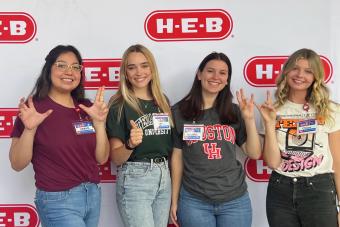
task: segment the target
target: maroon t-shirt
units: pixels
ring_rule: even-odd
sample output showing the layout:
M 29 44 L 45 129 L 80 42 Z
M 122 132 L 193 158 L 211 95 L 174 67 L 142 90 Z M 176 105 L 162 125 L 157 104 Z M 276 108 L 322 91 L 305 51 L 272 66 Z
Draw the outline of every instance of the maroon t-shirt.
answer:
M 38 112 L 42 113 L 50 109 L 54 110 L 38 127 L 34 138 L 32 163 L 35 172 L 36 188 L 47 191 L 61 191 L 66 190 L 85 182 L 99 183 L 99 169 L 95 157 L 95 153 L 96 139 L 95 134 L 76 135 L 73 123 L 81 120 L 80 118 L 84 119 L 88 118 L 87 114 L 82 110 L 78 111 L 74 108 L 67 108 L 56 103 L 48 97 L 39 101 L 34 101 L 35 108 Z M 10 137 L 20 137 L 24 129 L 22 121 L 17 116 L 14 127 Z M 88 99 L 80 102 L 88 107 L 92 104 Z

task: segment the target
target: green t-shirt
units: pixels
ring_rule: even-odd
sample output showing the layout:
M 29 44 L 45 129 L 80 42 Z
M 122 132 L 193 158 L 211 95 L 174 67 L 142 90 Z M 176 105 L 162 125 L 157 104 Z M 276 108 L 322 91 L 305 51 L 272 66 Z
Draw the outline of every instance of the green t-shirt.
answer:
M 124 104 L 120 120 L 117 120 L 118 116 L 118 105 L 112 105 L 110 108 L 106 123 L 107 133 L 109 139 L 114 137 L 120 139 L 124 144 L 129 139 L 131 127 L 130 120 L 134 120 L 138 126 L 138 127 L 143 129 L 143 140 L 141 144 L 135 148 L 133 152 L 129 158 L 130 161 L 136 160 L 149 159 L 159 157 L 168 156 L 172 148 L 173 142 L 172 144 L 171 129 L 154 129 L 153 118 L 153 113 L 160 113 L 160 110 L 153 100 L 143 100 L 139 99 L 141 108 L 144 114 L 141 116 L 136 112 L 132 108 L 126 104 Z

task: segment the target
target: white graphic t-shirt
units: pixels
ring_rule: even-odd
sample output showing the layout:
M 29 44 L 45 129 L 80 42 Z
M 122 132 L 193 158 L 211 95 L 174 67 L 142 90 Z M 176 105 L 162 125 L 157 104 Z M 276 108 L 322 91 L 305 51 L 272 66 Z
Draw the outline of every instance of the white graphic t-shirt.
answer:
M 331 124 L 325 123 L 325 119 L 317 118 L 315 110 L 311 105 L 308 111 L 303 109 L 303 104 L 298 104 L 288 101 L 282 107 L 278 108 L 277 115 L 276 130 L 276 134 L 280 151 L 281 151 L 282 162 L 279 168 L 274 170 L 283 175 L 291 177 L 307 177 L 319 174 L 333 172 L 332 166 L 333 161 L 328 142 L 328 134 L 335 131 L 340 130 L 340 123 L 339 106 L 331 103 L 331 109 L 335 111 L 332 113 L 333 121 Z

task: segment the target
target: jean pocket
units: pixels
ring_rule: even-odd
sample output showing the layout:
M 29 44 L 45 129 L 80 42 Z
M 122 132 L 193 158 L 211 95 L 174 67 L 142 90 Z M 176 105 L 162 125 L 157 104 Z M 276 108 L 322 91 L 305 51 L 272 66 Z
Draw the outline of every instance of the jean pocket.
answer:
M 144 167 L 144 165 L 142 166 L 129 166 L 129 167 L 126 172 L 125 175 L 133 178 L 137 178 L 142 177 L 147 175 L 150 170 L 150 166 L 146 165 Z
M 309 185 L 314 191 L 327 193 L 334 194 L 335 192 L 335 186 L 333 181 L 329 179 L 322 179 L 322 180 L 310 182 Z

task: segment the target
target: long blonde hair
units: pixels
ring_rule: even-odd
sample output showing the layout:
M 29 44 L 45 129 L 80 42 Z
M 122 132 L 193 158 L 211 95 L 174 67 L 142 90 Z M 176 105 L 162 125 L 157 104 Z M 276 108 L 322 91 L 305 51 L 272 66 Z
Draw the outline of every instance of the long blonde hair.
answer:
M 334 110 L 331 110 L 329 96 L 329 90 L 326 86 L 324 79 L 325 78 L 323 65 L 322 65 L 320 57 L 317 53 L 312 50 L 304 48 L 296 51 L 288 58 L 283 67 L 280 75 L 276 81 L 277 89 L 275 93 L 276 100 L 275 107 L 280 107 L 287 101 L 290 89 L 290 88 L 287 82 L 287 75 L 295 66 L 297 61 L 301 59 L 307 60 L 312 71 L 314 76 L 314 80 L 313 84 L 309 87 L 306 95 L 305 100 L 313 105 L 316 110 L 318 117 L 322 117 L 326 120 L 331 120 L 331 112 Z
M 140 115 L 143 115 L 143 112 L 140 106 L 140 103 L 138 99 L 134 94 L 132 86 L 127 78 L 127 72 L 128 58 L 129 54 L 134 52 L 141 53 L 145 56 L 150 67 L 152 76 L 151 80 L 148 87 L 153 98 L 153 99 L 162 112 L 168 113 L 171 118 L 171 110 L 168 99 L 166 97 L 163 93 L 160 83 L 159 75 L 155 60 L 153 54 L 144 46 L 140 44 L 136 44 L 131 46 L 124 52 L 120 68 L 120 85 L 118 90 L 116 94 L 112 96 L 110 100 L 109 105 L 118 104 L 118 122 L 121 118 L 124 102 L 128 105 Z M 173 125 L 172 121 L 170 117 L 171 125 Z

